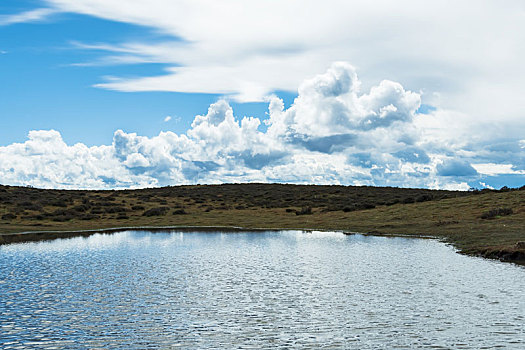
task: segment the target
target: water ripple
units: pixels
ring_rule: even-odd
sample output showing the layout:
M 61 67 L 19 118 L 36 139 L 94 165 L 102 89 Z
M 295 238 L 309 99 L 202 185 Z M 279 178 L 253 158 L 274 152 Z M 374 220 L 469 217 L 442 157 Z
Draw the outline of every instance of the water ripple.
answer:
M 305 348 L 326 349 L 354 348 L 365 349 L 388 348 L 468 349 L 491 348 L 521 349 L 525 347 L 525 268 L 458 255 L 449 247 L 432 240 L 347 236 L 336 233 L 308 233 L 295 231 L 254 233 L 201 233 L 125 231 L 109 235 L 105 234 L 45 242 L 0 246 L 0 349 L 109 348 L 115 349 L 202 348 L 273 349 Z

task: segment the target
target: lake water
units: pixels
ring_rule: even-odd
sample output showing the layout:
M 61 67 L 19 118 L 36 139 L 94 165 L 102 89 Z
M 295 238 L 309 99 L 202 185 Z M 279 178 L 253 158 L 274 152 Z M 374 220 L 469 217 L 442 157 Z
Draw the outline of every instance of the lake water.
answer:
M 488 348 L 525 349 L 525 267 L 459 255 L 450 247 L 433 240 L 371 237 L 333 233 L 291 231 L 250 233 L 125 231 L 44 242 L 0 246 L 0 348 L 122 348 L 224 348 L 253 349 L 298 348 L 357 349 L 432 348 L 475 349 Z

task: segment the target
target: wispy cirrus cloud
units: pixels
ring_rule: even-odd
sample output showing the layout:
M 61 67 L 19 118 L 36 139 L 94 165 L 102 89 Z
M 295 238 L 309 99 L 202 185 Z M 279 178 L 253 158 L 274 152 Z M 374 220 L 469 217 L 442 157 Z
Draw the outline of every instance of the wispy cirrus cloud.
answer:
M 136 40 L 95 44 L 77 43 L 75 47 L 100 51 L 104 56 L 91 61 L 73 63 L 84 66 L 148 63 L 161 63 L 167 66 L 163 73 L 100 81 L 95 87 L 120 91 L 162 91 L 226 94 L 240 101 L 261 101 L 274 91 L 295 91 L 303 79 L 325 69 L 334 60 L 346 60 L 356 65 L 367 82 L 377 82 L 385 77 L 403 83 L 407 88 L 421 92 L 424 104 L 463 113 L 469 119 L 465 122 L 486 121 L 503 121 L 517 123 L 516 133 L 524 131 L 525 87 L 522 82 L 525 78 L 521 60 L 525 53 L 525 3 L 520 0 L 508 0 L 503 7 L 499 1 L 432 1 L 403 0 L 394 2 L 384 0 L 364 1 L 328 0 L 321 2 L 314 0 L 258 0 L 246 2 L 235 0 L 138 0 L 130 3 L 117 0 L 45 0 L 46 8 L 12 16 L 10 21 L 36 18 L 53 11 L 81 14 L 141 26 L 150 33 L 161 33 L 162 40 Z
M 20 13 L 8 15 L 0 15 L 0 26 L 12 25 L 12 24 L 32 22 L 40 21 L 48 19 L 51 16 L 62 11 L 55 8 L 39 8 L 37 9 L 31 10 Z
M 366 1 L 329 0 L 321 2 L 314 0 L 275 0 L 240 2 L 236 0 L 213 1 L 209 0 L 149 0 L 129 2 L 114 0 L 47 0 L 46 4 L 56 10 L 87 15 L 109 20 L 134 24 L 174 38 L 160 42 L 137 41 L 92 45 L 92 49 L 107 53 L 107 62 L 126 64 L 133 62 L 148 62 L 163 63 L 169 66 L 163 74 L 101 82 L 96 87 L 122 91 L 162 91 L 215 93 L 229 95 L 241 101 L 260 101 L 272 91 L 280 90 L 295 91 L 304 78 L 316 74 L 335 60 L 347 60 L 358 66 L 365 81 L 376 82 L 386 77 L 401 82 L 412 90 L 421 91 L 424 102 L 431 105 L 460 112 L 484 120 L 523 120 L 521 111 L 525 110 L 522 63 L 520 59 L 525 53 L 525 3 L 519 0 L 506 1 L 505 6 L 494 0 L 479 2 L 427 1 L 405 0 L 394 2 L 384 0 Z

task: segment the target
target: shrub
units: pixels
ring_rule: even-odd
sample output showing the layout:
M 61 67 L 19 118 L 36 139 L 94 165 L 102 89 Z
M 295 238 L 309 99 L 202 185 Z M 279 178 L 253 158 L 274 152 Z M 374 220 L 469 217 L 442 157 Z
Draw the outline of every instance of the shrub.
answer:
M 51 202 L 49 203 L 51 206 L 60 207 L 64 208 L 67 207 L 67 203 L 65 201 L 56 199 L 58 200 L 49 201 Z
M 423 194 L 418 196 L 417 196 L 415 200 L 417 202 L 421 202 L 430 201 L 432 200 L 432 196 L 428 194 Z
M 481 215 L 481 219 L 492 219 L 496 218 L 500 216 L 505 216 L 513 214 L 513 210 L 510 208 L 496 208 L 498 209 L 493 209 L 489 211 L 485 212 Z
M 415 201 L 415 199 L 411 197 L 407 197 L 403 199 L 403 203 L 406 204 L 414 203 Z
M 356 210 L 355 206 L 346 206 L 341 210 L 344 212 L 349 212 L 354 211 Z
M 7 213 L 7 214 L 2 215 L 2 220 L 11 220 L 16 219 L 17 216 L 16 215 L 11 213 Z
M 103 202 L 98 202 L 94 203 L 95 206 L 102 207 L 108 207 L 116 205 L 115 203 L 111 202 L 107 202 L 101 201 Z
M 69 216 L 74 217 L 72 216 L 76 215 L 76 212 L 75 212 L 70 209 L 58 209 L 53 212 L 49 214 L 52 216 Z
M 300 211 L 296 211 L 296 215 L 311 215 L 312 213 L 312 208 L 308 206 L 306 207 L 302 207 Z
M 91 211 L 92 214 L 100 214 L 104 213 L 104 210 L 101 208 L 93 208 Z
M 59 222 L 65 222 L 70 220 L 74 218 L 73 217 L 72 215 L 59 215 L 61 216 L 56 216 L 52 218 L 52 221 Z
M 185 210 L 183 209 L 178 209 L 174 210 L 172 214 L 175 215 L 182 215 L 186 214 Z
M 296 210 L 291 208 L 287 208 L 285 211 L 288 213 L 290 213 L 294 212 L 295 214 Z
M 125 214 L 120 214 L 115 218 L 118 220 L 125 220 L 130 218 Z
M 41 205 L 40 204 L 28 201 L 23 201 L 25 202 L 18 203 L 17 206 L 26 210 L 39 211 L 43 209 Z
M 105 210 L 106 213 L 122 213 L 126 211 L 126 208 L 121 206 L 110 206 L 112 207 L 107 207 Z
M 73 208 L 71 208 L 75 211 L 80 213 L 82 212 L 86 212 L 90 207 L 88 205 L 84 204 L 76 206 Z
M 135 205 L 130 209 L 135 210 L 144 210 L 145 208 L 144 206 L 140 205 Z
M 158 216 L 165 215 L 169 209 L 168 207 L 156 207 L 158 208 L 153 208 L 148 210 L 143 213 L 143 216 L 149 216 L 147 217 L 154 216 Z
M 80 217 L 81 220 L 89 220 L 98 219 L 99 217 L 98 215 L 90 214 L 85 214 Z

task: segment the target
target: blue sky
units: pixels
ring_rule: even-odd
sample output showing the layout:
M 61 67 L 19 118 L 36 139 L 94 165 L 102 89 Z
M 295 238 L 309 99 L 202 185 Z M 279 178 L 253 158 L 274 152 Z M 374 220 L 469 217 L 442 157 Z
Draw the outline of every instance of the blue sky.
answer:
M 258 1 L 241 4 L 235 1 L 138 1 L 128 5 L 116 0 L 77 0 L 20 1 L 4 0 L 0 5 L 0 115 L 0 183 L 65 188 L 97 188 L 157 186 L 199 182 L 204 183 L 254 181 L 308 183 L 330 183 L 451 188 L 518 186 L 525 185 L 525 111 L 522 61 L 525 50 L 525 7 L 521 1 L 510 1 L 501 7 L 496 1 L 451 3 L 432 1 L 424 5 L 408 0 L 394 4 L 384 1 Z
M 220 98 L 220 94 L 157 92 L 142 92 L 126 93 L 92 88 L 106 75 L 133 76 L 161 74 L 165 64 L 157 63 L 120 65 L 78 66 L 74 64 L 92 62 L 102 56 L 94 50 L 75 48 L 75 42 L 96 42 L 114 43 L 131 40 L 159 41 L 166 37 L 150 29 L 140 26 L 101 19 L 84 15 L 67 13 L 54 15 L 42 21 L 15 24 L 1 27 L 0 48 L 3 53 L 0 57 L 1 77 L 5 83 L 0 86 L 3 126 L 0 130 L 0 145 L 26 141 L 28 131 L 34 129 L 54 129 L 60 131 L 65 141 L 69 143 L 83 142 L 87 145 L 111 144 L 114 130 L 121 129 L 131 132 L 137 132 L 145 136 L 153 136 L 164 130 L 182 133 L 188 129 L 195 115 L 205 113 L 209 105 Z M 36 1 L 16 1 L 6 0 L 0 6 L 2 14 L 15 14 L 36 8 L 43 3 Z M 240 115 L 252 115 L 264 118 L 267 107 L 266 103 L 232 104 Z M 281 92 L 280 96 L 293 101 L 294 93 Z M 170 122 L 164 123 L 165 116 L 173 116 Z

